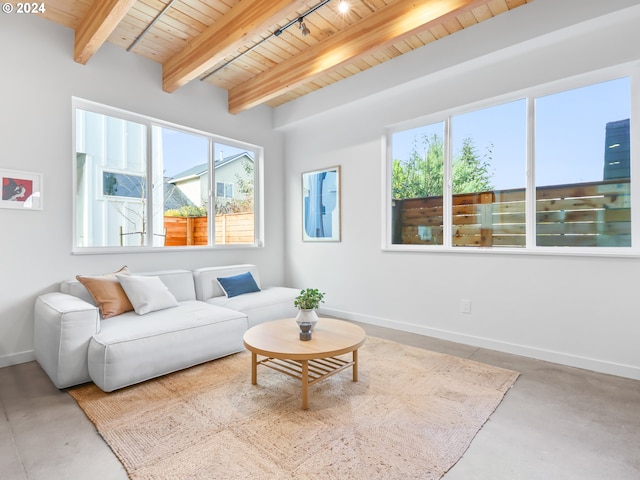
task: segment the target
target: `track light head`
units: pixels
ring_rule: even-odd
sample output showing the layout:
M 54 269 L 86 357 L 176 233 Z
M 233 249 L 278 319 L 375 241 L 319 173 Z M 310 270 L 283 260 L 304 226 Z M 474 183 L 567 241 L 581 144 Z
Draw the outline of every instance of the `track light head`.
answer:
M 299 23 L 299 27 L 302 36 L 307 36 L 310 32 L 303 20 L 304 20 L 303 17 L 300 17 L 298 21 Z

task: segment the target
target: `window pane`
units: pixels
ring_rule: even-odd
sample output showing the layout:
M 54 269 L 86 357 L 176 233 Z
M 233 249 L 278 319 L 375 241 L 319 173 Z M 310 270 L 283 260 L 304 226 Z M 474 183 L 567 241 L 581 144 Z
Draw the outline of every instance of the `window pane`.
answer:
M 392 244 L 403 244 L 443 245 L 443 153 L 444 121 L 434 124 L 395 133 L 391 137 L 392 155 Z
M 129 175 L 115 172 L 104 171 L 102 180 L 103 184 L 102 193 L 106 196 L 114 196 L 132 198 L 141 198 L 144 194 L 144 190 L 146 181 L 145 177 L 133 175 Z
M 76 113 L 76 245 L 82 247 L 105 247 L 125 245 L 144 245 L 146 241 L 146 205 L 147 199 L 146 138 L 146 127 L 136 123 L 78 109 Z
M 188 132 L 154 125 L 154 171 L 156 172 L 154 184 L 159 187 L 154 189 L 154 246 L 162 242 L 166 246 L 200 246 L 209 244 L 208 212 L 209 196 L 209 138 Z
M 254 200 L 255 188 L 255 164 L 256 152 L 235 147 L 227 144 L 215 143 L 214 148 L 216 189 L 215 208 L 215 244 L 253 244 L 255 240 Z
M 526 101 L 524 99 L 452 117 L 452 131 L 453 154 L 451 179 L 453 188 L 452 209 L 452 245 L 470 247 L 526 247 L 525 195 L 526 177 Z
M 538 246 L 594 247 L 603 246 L 631 246 L 630 177 L 630 151 L 629 130 L 630 108 L 630 78 L 623 78 L 536 99 L 536 242 Z

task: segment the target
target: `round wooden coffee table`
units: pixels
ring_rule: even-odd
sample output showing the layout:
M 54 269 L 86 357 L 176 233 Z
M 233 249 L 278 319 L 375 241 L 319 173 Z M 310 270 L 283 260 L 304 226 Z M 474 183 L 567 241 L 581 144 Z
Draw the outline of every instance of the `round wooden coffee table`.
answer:
M 366 334 L 362 328 L 354 324 L 336 319 L 320 318 L 314 329 L 311 340 L 302 342 L 299 338 L 299 329 L 295 319 L 291 318 L 261 323 L 246 331 L 243 338 L 244 345 L 252 354 L 252 365 L 251 380 L 253 385 L 257 384 L 257 365 L 263 365 L 300 380 L 302 384 L 302 409 L 308 409 L 308 387 L 323 379 L 350 367 L 353 369 L 353 381 L 358 381 L 358 348 L 365 342 Z M 351 360 L 338 357 L 351 352 L 352 356 Z M 258 356 L 266 357 L 260 360 Z

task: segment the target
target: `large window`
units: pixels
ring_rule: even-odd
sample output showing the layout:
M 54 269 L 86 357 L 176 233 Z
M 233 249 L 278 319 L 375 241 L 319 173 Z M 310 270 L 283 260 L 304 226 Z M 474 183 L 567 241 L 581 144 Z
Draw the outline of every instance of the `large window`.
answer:
M 260 245 L 257 202 L 259 170 L 263 149 L 255 146 L 220 138 L 214 135 L 168 124 L 149 118 L 74 99 L 75 123 L 75 244 L 76 249 L 127 247 L 177 247 L 233 245 Z
M 631 84 L 629 76 L 613 80 L 540 96 L 531 95 L 509 102 L 450 115 L 444 114 L 436 122 L 390 131 L 388 138 L 389 146 L 390 203 L 388 241 L 389 245 L 418 245 L 428 247 L 550 250 L 559 247 L 564 251 L 612 247 L 631 247 Z

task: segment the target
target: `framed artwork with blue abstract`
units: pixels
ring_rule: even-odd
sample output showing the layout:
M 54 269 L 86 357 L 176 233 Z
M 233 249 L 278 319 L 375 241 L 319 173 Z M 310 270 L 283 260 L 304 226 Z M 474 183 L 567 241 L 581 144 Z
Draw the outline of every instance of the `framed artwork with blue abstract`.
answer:
M 322 241 L 337 242 L 341 241 L 340 182 L 340 166 L 302 173 L 303 227 L 303 241 Z

